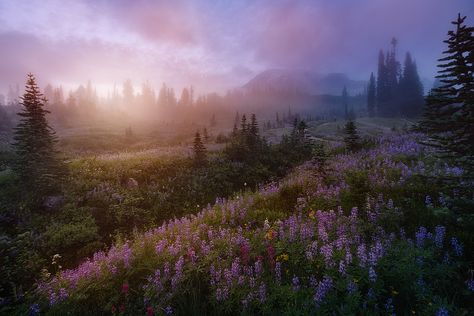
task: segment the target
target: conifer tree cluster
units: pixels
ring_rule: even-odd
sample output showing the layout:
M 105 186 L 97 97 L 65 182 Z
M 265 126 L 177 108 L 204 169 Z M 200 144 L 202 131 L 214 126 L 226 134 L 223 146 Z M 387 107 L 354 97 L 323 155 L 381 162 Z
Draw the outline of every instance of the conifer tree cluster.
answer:
M 18 114 L 21 118 L 19 123 L 15 129 L 14 140 L 14 146 L 17 157 L 14 169 L 22 185 L 29 194 L 33 193 L 38 197 L 53 192 L 57 187 L 58 181 L 63 173 L 63 169 L 60 161 L 58 160 L 55 145 L 57 141 L 54 130 L 49 125 L 46 118 L 46 114 L 49 113 L 44 107 L 46 100 L 41 93 L 34 76 L 30 73 L 27 77 L 27 81 L 24 94 L 21 98 L 22 111 Z
M 259 153 L 263 151 L 267 146 L 265 140 L 260 136 L 258 122 L 255 114 L 251 115 L 250 123 L 244 113 L 240 119 L 240 127 L 239 129 L 235 123 L 231 136 L 231 140 L 226 149 L 226 153 L 231 160 L 236 161 L 248 161 L 255 160 Z
M 379 53 L 377 79 L 371 74 L 367 91 L 367 103 L 369 116 L 374 116 L 375 114 L 386 117 L 392 117 L 396 116 L 407 117 L 418 117 L 421 113 L 424 104 L 423 93 L 423 88 L 418 73 L 416 63 L 408 52 L 406 55 L 403 68 L 403 70 L 397 58 L 396 51 L 397 45 L 397 41 L 394 37 L 391 42 L 392 46 L 391 50 L 386 52 L 381 49 Z
M 439 59 L 438 72 L 439 86 L 433 89 L 427 98 L 423 118 L 419 125 L 421 130 L 427 134 L 430 139 L 429 144 L 437 148 L 442 155 L 448 158 L 453 158 L 462 163 L 472 171 L 474 164 L 474 34 L 474 27 L 465 26 L 465 17 L 458 16 L 452 23 L 455 29 L 448 32 L 448 39 L 443 42 L 447 44 L 447 50 L 443 52 L 444 57 Z

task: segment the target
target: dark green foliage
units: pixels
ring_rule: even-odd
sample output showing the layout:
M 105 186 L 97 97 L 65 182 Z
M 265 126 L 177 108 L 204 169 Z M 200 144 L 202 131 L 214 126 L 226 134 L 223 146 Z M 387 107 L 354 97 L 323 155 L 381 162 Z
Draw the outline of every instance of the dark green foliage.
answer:
M 17 159 L 13 168 L 18 175 L 21 185 L 30 196 L 33 192 L 37 199 L 55 191 L 62 172 L 62 167 L 57 155 L 55 148 L 56 139 L 54 130 L 48 124 L 46 117 L 48 111 L 44 109 L 45 100 L 40 91 L 32 74 L 28 74 L 25 93 L 21 99 L 22 111 L 18 114 L 21 118 L 20 122 L 16 128 L 14 137 L 15 143 L 13 144 L 17 155 Z
M 359 137 L 355 123 L 351 120 L 349 120 L 345 125 L 345 135 L 344 139 L 347 151 L 354 151 L 358 149 L 359 145 Z
M 9 132 L 12 126 L 11 120 L 10 119 L 2 104 L 0 104 L 0 132 Z
M 385 57 L 383 50 L 380 50 L 378 60 L 377 88 L 377 115 L 383 115 L 386 111 L 386 104 L 389 98 L 388 91 L 388 86 L 387 71 L 385 63 Z
M 429 144 L 437 148 L 442 156 L 456 160 L 471 170 L 474 166 L 474 34 L 474 27 L 469 27 L 464 24 L 466 18 L 459 15 L 456 21 L 452 22 L 456 29 L 448 32 L 448 39 L 444 41 L 448 47 L 443 53 L 445 56 L 439 59 L 438 72 L 437 78 L 440 79 L 440 86 L 433 89 L 427 98 L 423 119 L 418 127 L 430 137 Z
M 201 139 L 200 133 L 196 132 L 194 140 L 193 150 L 194 156 L 194 160 L 197 165 L 201 165 L 205 163 L 207 159 L 207 152 L 205 147 Z
M 348 93 L 346 87 L 344 86 L 342 93 L 342 102 L 344 110 L 345 119 L 348 119 L 349 115 L 348 104 Z
M 376 92 L 375 79 L 375 78 L 373 73 L 372 71 L 369 81 L 369 83 L 367 91 L 367 105 L 369 116 L 372 117 L 375 115 Z
M 392 46 L 391 50 L 385 53 L 381 50 L 379 54 L 377 85 L 375 89 L 375 79 L 371 77 L 369 81 L 368 94 L 368 100 L 367 100 L 369 116 L 373 116 L 375 112 L 375 98 L 377 106 L 377 114 L 381 116 L 390 117 L 397 116 L 412 117 L 416 117 L 420 115 L 423 104 L 423 88 L 417 70 L 416 64 L 412 59 L 410 53 L 407 53 L 404 65 L 403 73 L 401 73 L 401 67 L 396 57 L 397 39 L 393 38 L 391 42 Z
M 318 143 L 313 146 L 312 153 L 312 161 L 318 169 L 318 171 L 322 173 L 325 171 L 325 167 L 329 158 L 329 155 L 323 143 Z
M 398 87 L 398 78 L 400 66 L 396 58 L 396 49 L 397 41 L 394 37 L 392 40 L 392 50 L 387 52 L 384 56 L 382 49 L 379 54 L 377 88 L 377 100 L 378 114 L 382 116 L 393 116 L 399 113 L 398 105 L 397 103 L 396 94 Z
M 423 89 L 417 70 L 417 67 L 415 61 L 413 61 L 409 52 L 408 52 L 405 59 L 403 73 L 402 77 L 400 78 L 399 89 L 400 111 L 402 116 L 411 117 L 417 117 L 421 115 L 422 109 L 424 104 Z

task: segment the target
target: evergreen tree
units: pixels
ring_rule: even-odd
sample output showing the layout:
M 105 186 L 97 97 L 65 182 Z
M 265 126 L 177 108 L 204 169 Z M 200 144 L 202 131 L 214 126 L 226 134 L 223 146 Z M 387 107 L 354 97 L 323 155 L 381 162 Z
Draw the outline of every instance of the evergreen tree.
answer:
M 349 151 L 355 151 L 358 147 L 359 137 L 357 131 L 356 125 L 355 125 L 354 121 L 350 120 L 345 124 L 345 136 L 344 140 L 346 145 L 346 149 Z
M 205 163 L 207 159 L 207 152 L 205 147 L 201 139 L 200 133 L 196 132 L 194 140 L 193 150 L 194 154 L 194 160 L 197 165 L 201 165 Z
M 238 129 L 236 124 L 234 124 L 233 130 L 231 134 L 232 137 L 234 138 L 238 136 Z
M 216 118 L 214 113 L 213 115 L 212 113 L 212 116 L 210 120 L 210 125 L 211 127 L 215 127 L 217 124 Z
M 185 107 L 190 106 L 191 104 L 191 99 L 189 89 L 185 87 L 186 88 L 183 88 L 180 99 L 178 103 L 180 106 Z
M 165 83 L 163 83 L 158 95 L 158 105 L 161 107 L 166 107 L 168 104 L 168 91 L 167 87 Z
M 123 87 L 123 95 L 125 106 L 130 107 L 132 106 L 134 99 L 134 92 L 132 83 L 130 79 L 128 79 L 124 82 Z
M 348 110 L 348 95 L 347 90 L 345 85 L 342 91 L 342 102 L 344 110 L 344 116 L 347 121 L 349 115 Z
M 207 142 L 209 139 L 209 135 L 207 129 L 208 128 L 204 128 L 203 132 L 204 140 Z
M 241 127 L 240 131 L 243 138 L 245 138 L 247 134 L 247 123 L 246 116 L 247 115 L 243 114 L 241 120 Z
M 11 121 L 9 117 L 2 104 L 0 104 L 0 132 L 9 132 L 11 128 Z
M 373 72 L 372 71 L 369 81 L 369 83 L 367 91 L 367 102 L 368 112 L 370 117 L 374 117 L 375 113 L 376 92 L 375 80 Z
M 237 126 L 239 124 L 240 118 L 239 112 L 237 110 L 234 120 L 234 125 Z
M 400 113 L 399 109 L 398 88 L 398 82 L 400 71 L 400 64 L 396 58 L 396 48 L 398 42 L 396 38 L 393 38 L 391 42 L 392 46 L 392 50 L 386 54 L 386 60 L 386 83 L 386 87 L 387 103 L 384 111 L 385 116 L 394 116 Z
M 51 193 L 55 190 L 63 172 L 63 167 L 57 157 L 57 153 L 55 146 L 57 141 L 54 130 L 49 125 L 46 118 L 48 111 L 43 108 L 46 101 L 41 93 L 34 76 L 30 73 L 27 77 L 27 81 L 24 94 L 21 98 L 22 111 L 18 114 L 21 118 L 19 123 L 15 129 L 14 141 L 13 145 L 17 155 L 17 159 L 14 168 L 23 187 L 31 193 L 35 194 L 35 198 L 41 198 L 43 195 Z
M 404 64 L 403 74 L 400 80 L 399 89 L 400 115 L 408 117 L 416 117 L 420 115 L 424 104 L 423 93 L 423 87 L 418 74 L 416 64 L 412 59 L 409 52 L 407 52 Z
M 324 147 L 323 143 L 319 143 L 314 146 L 313 145 L 312 154 L 312 160 L 313 164 L 317 167 L 318 171 L 322 173 L 323 172 L 327 162 L 328 158 L 329 158 L 327 153 Z
M 384 115 L 386 111 L 387 102 L 388 100 L 387 89 L 387 72 L 385 63 L 385 59 L 383 50 L 380 50 L 379 55 L 378 65 L 377 84 L 377 88 L 376 86 L 377 92 L 376 96 L 377 98 L 377 111 L 378 115 Z
M 466 17 L 458 16 L 457 20 L 452 23 L 456 29 L 448 32 L 448 39 L 443 42 L 449 47 L 442 53 L 446 56 L 439 59 L 438 72 L 437 78 L 440 79 L 440 87 L 433 89 L 427 98 L 423 119 L 418 127 L 430 137 L 429 144 L 437 148 L 444 157 L 456 159 L 472 171 L 474 167 L 474 42 L 474 27 L 469 27 L 464 24 Z

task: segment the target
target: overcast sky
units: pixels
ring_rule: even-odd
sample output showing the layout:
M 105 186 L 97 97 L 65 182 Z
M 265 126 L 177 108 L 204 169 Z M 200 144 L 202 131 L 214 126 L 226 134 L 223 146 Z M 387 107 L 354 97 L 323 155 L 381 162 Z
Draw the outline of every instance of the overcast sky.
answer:
M 239 1 L 211 0 L 207 1 L 87 0 L 0 0 L 0 92 L 6 92 L 8 85 L 18 83 L 22 86 L 27 72 L 34 72 L 43 86 L 48 82 L 68 87 L 90 81 L 98 86 L 102 94 L 115 83 L 119 86 L 129 77 L 137 87 L 146 80 L 158 88 L 163 81 L 177 88 L 192 84 L 198 92 L 223 91 L 243 84 L 260 71 L 272 68 L 296 68 L 322 72 L 343 72 L 355 79 L 367 79 L 371 71 L 375 71 L 378 49 L 388 47 L 392 36 L 398 37 L 400 56 L 410 49 L 417 62 L 422 77 L 431 78 L 435 72 L 436 61 L 444 47 L 442 41 L 458 12 L 470 16 L 469 23 L 473 24 L 474 0 L 339 0 L 281 1 L 277 0 Z

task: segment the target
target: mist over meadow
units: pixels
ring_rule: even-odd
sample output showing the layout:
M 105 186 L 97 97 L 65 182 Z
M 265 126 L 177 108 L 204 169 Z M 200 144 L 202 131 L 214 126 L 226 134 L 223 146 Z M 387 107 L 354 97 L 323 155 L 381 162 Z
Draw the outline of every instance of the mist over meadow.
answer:
M 473 233 L 474 225 L 474 5 L 471 0 L 256 1 L 58 1 L 0 1 L 0 315 L 474 315 Z

